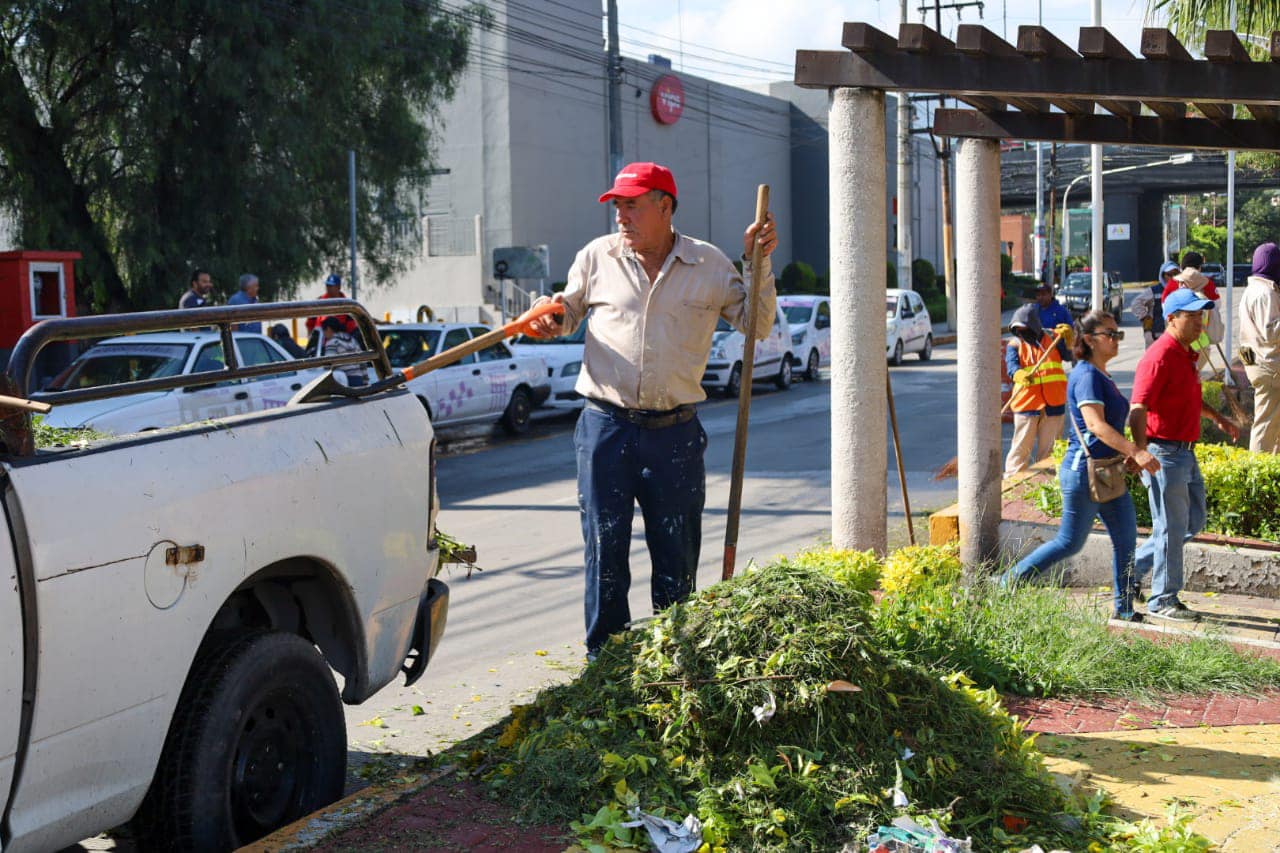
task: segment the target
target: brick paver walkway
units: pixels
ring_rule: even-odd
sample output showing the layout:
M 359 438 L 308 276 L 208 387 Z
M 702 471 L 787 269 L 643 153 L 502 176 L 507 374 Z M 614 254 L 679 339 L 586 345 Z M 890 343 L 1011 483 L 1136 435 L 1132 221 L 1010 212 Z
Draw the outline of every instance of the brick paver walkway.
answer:
M 1004 704 L 1010 713 L 1029 721 L 1027 731 L 1060 734 L 1206 726 L 1280 724 L 1280 691 L 1272 691 L 1257 697 L 1218 694 L 1176 697 L 1163 704 L 1145 704 L 1130 700 L 1071 700 L 1006 697 Z

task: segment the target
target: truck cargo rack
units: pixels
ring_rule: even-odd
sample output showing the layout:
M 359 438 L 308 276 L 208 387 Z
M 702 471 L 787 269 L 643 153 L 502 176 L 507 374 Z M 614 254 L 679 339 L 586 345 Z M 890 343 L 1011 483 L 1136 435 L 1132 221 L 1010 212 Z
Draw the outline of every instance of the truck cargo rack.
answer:
M 399 386 L 372 318 L 362 304 L 346 298 L 298 302 L 239 305 L 51 319 L 34 324 L 16 343 L 0 383 L 0 394 L 58 405 L 315 369 L 372 363 L 378 381 L 343 396 L 365 396 Z M 222 369 L 76 389 L 42 391 L 31 387 L 37 356 L 49 344 L 60 341 L 87 340 L 140 333 L 214 328 L 220 334 L 225 365 Z M 320 355 L 250 366 L 240 364 L 233 342 L 234 327 L 247 322 L 282 320 L 331 315 L 350 315 L 356 322 L 364 349 L 341 355 Z M 19 410 L 0 410 L 0 451 L 29 456 L 34 450 L 30 437 L 30 413 Z M 325 386 L 336 391 L 336 383 Z

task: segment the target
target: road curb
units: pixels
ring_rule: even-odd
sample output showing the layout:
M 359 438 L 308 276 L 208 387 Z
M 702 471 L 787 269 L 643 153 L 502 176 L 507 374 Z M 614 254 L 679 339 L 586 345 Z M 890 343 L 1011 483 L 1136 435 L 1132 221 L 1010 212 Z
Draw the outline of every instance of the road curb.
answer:
M 456 765 L 449 765 L 421 776 L 391 784 L 363 789 L 318 810 L 241 849 L 237 853 L 280 853 L 310 849 L 331 835 L 352 827 L 456 771 Z
M 947 345 L 957 343 L 957 333 L 947 333 L 940 335 L 934 335 L 934 342 L 935 346 Z M 1001 327 L 1001 334 L 1004 335 L 1010 332 L 1010 327 L 1006 325 Z

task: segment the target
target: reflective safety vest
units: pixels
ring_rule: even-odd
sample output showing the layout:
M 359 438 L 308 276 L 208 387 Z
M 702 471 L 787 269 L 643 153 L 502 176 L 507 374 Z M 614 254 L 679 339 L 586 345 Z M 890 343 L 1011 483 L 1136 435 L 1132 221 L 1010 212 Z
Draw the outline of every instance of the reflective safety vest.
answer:
M 1011 408 L 1014 412 L 1038 411 L 1048 406 L 1063 406 L 1066 402 L 1067 379 L 1057 347 L 1050 347 L 1048 354 L 1027 380 L 1027 384 L 1014 386 Z M 1033 346 L 1020 338 L 1015 339 L 1018 347 L 1019 364 L 1023 368 L 1030 368 L 1052 342 L 1052 338 L 1044 334 L 1039 347 Z

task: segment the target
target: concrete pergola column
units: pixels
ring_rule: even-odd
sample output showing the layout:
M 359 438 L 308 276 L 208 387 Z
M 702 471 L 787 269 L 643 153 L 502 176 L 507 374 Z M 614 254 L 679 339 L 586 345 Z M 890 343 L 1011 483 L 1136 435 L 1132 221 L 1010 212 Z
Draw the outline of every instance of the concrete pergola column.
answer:
M 997 557 L 1001 501 L 1000 344 L 1001 339 L 999 222 L 1000 216 L 1000 167 L 998 142 L 989 140 L 966 139 L 961 142 L 956 156 L 957 288 L 957 365 L 959 530 L 961 558 L 966 566 L 974 566 Z
M 835 548 L 872 549 L 882 554 L 886 547 L 887 409 L 884 305 L 887 245 L 885 105 L 883 91 L 839 88 L 833 90 L 829 120 L 830 150 L 831 296 L 832 306 L 831 351 L 832 539 Z

